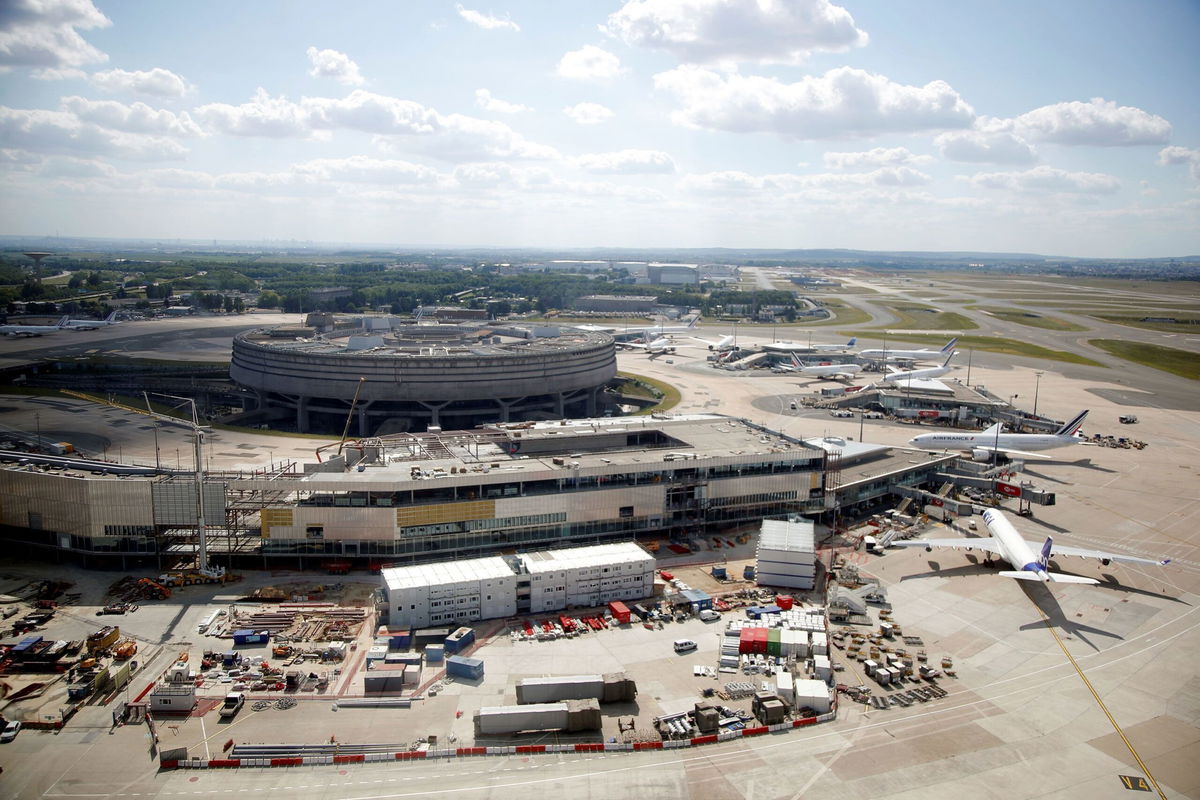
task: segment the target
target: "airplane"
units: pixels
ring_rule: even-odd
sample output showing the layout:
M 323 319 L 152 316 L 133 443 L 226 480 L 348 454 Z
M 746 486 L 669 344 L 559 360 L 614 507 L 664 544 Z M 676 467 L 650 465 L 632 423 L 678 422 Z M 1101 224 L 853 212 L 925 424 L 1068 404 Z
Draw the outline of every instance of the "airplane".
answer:
M 828 379 L 829 380 L 852 379 L 862 370 L 862 366 L 857 364 L 823 364 L 807 366 L 802 365 L 793 353 L 790 364 L 781 364 L 775 367 L 774 371 L 789 373 L 797 373 L 803 375 Z
M 1085 440 L 1077 434 L 1089 411 L 1084 410 L 1051 434 L 1036 434 L 1002 433 L 1003 424 L 998 422 L 981 432 L 945 432 L 922 434 L 910 439 L 908 443 L 924 449 L 960 449 L 971 453 L 973 460 L 986 461 L 997 455 L 1045 458 L 1051 457 L 1030 451 L 1050 449 L 1077 444 Z
M 81 319 L 67 319 L 63 327 L 72 330 L 93 330 L 103 327 L 120 324 L 120 321 L 116 320 L 116 312 L 112 311 L 108 316 L 101 320 Z
M 918 350 L 878 349 L 861 350 L 857 355 L 861 358 L 871 360 L 932 360 L 945 356 L 953 351 L 958 341 L 956 336 L 939 350 L 922 349 Z
M 941 366 L 904 371 L 895 370 L 882 377 L 881 381 L 887 383 L 894 383 L 914 380 L 936 378 L 951 371 L 956 368 L 949 366 L 950 360 L 955 356 L 957 351 L 951 351 Z
M 701 317 L 696 315 L 686 326 L 665 326 L 661 321 L 658 325 L 646 327 L 622 327 L 600 326 L 588 324 L 578 324 L 569 326 L 571 327 L 591 332 L 597 332 L 613 334 L 621 333 L 626 334 L 637 334 L 658 336 L 667 333 L 680 333 L 694 331 Z
M 735 338 L 731 335 L 726 335 L 717 341 L 713 341 L 693 336 L 691 338 L 707 345 L 710 351 L 723 352 L 733 349 Z
M 892 546 L 909 547 L 923 547 L 930 552 L 935 547 L 967 550 L 978 549 L 997 556 L 1020 569 L 999 572 L 1000 576 L 1029 581 L 1086 584 L 1095 585 L 1101 583 L 1094 578 L 1051 572 L 1047 569 L 1050 557 L 1069 556 L 1099 559 L 1105 566 L 1114 561 L 1157 565 L 1162 566 L 1170 563 L 1170 559 L 1157 560 L 1072 547 L 1054 545 L 1051 537 L 1047 537 L 1039 552 L 1035 555 L 1036 544 L 1025 540 L 1002 513 L 994 509 L 988 509 L 983 514 L 984 522 L 992 536 L 988 538 L 933 539 L 919 540 L 899 540 L 891 542 Z
M 47 334 L 54 333 L 65 328 L 68 320 L 68 316 L 64 316 L 55 325 L 22 325 L 12 324 L 0 325 L 0 334 L 11 336 L 40 336 Z
M 665 337 L 660 337 L 647 343 L 633 342 L 618 342 L 617 345 L 622 347 L 641 350 L 650 355 L 672 354 L 675 353 L 675 346 L 672 339 Z
M 844 344 L 814 344 L 810 345 L 811 350 L 816 351 L 825 351 L 838 352 L 853 348 L 858 340 L 854 337 Z

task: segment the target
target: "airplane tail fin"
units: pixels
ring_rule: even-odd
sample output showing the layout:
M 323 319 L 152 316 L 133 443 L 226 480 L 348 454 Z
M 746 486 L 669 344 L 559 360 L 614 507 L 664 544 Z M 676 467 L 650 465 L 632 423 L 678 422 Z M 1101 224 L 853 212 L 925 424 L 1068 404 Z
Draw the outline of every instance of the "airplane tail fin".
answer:
M 687 327 L 690 330 L 695 329 L 700 321 L 700 316 L 697 316 L 691 320 Z
M 947 354 L 942 366 L 944 367 L 948 366 L 950 362 L 958 352 L 952 350 Z
M 1047 566 L 1053 547 L 1052 537 L 1048 536 L 1041 549 L 1039 556 L 1038 562 L 1044 570 Z
M 1002 423 L 997 422 L 977 435 L 980 441 L 984 441 L 984 437 L 995 437 L 1002 429 Z
M 958 337 L 953 337 L 941 350 L 942 353 L 952 353 L 958 341 Z
M 1090 410 L 1084 410 L 1075 417 L 1063 425 L 1055 434 L 1059 436 L 1074 436 L 1078 431 Z
M 846 347 L 850 348 L 854 347 L 856 345 L 857 339 L 856 337 L 852 337 L 847 343 Z
M 104 319 L 105 322 L 111 322 L 115 321 L 116 311 L 114 310 L 109 313 Z
M 794 352 L 790 355 L 792 364 L 798 369 L 802 367 L 796 356 Z
M 69 322 L 69 315 L 65 315 L 57 322 L 56 327 L 66 327 Z

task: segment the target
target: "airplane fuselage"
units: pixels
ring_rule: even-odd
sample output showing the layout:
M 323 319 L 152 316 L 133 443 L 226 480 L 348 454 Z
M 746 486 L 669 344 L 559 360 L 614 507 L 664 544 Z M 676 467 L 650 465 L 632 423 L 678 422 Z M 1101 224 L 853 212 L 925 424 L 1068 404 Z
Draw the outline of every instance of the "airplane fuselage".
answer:
M 1050 581 L 1050 577 L 1029 544 L 1003 515 L 989 508 L 983 515 L 985 525 L 995 540 L 1001 556 L 1005 560 L 1016 569 L 1031 572 L 1045 582 Z
M 968 450 L 978 447 L 1033 451 L 1051 449 L 1076 444 L 1081 441 L 1078 437 L 1071 435 L 1039 434 L 1016 434 L 1010 433 L 990 434 L 982 433 L 932 433 L 919 435 L 910 439 L 910 443 L 922 448 L 933 449 L 957 449 Z

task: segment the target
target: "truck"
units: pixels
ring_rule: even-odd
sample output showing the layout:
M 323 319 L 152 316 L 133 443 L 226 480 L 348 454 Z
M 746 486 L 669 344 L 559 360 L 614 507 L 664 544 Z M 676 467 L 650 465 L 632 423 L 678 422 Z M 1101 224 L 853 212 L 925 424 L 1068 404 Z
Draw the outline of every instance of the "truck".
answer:
M 242 692 L 231 692 L 226 695 L 223 704 L 218 711 L 221 718 L 230 718 L 236 715 L 243 706 L 245 702 L 245 694 Z
M 224 567 L 210 566 L 206 568 L 193 568 L 171 571 L 158 576 L 157 583 L 170 588 L 200 584 L 223 584 L 238 580 L 240 576 L 230 574 Z

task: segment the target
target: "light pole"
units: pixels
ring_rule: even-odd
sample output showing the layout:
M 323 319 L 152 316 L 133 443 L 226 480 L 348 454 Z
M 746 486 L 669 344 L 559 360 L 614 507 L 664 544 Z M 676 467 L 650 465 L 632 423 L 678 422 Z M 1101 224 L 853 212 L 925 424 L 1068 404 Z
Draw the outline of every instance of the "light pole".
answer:
M 1033 414 L 1035 418 L 1038 416 L 1037 410 L 1038 406 L 1038 394 L 1040 387 L 1040 379 L 1043 374 L 1043 371 L 1035 371 L 1035 395 L 1033 409 Z

